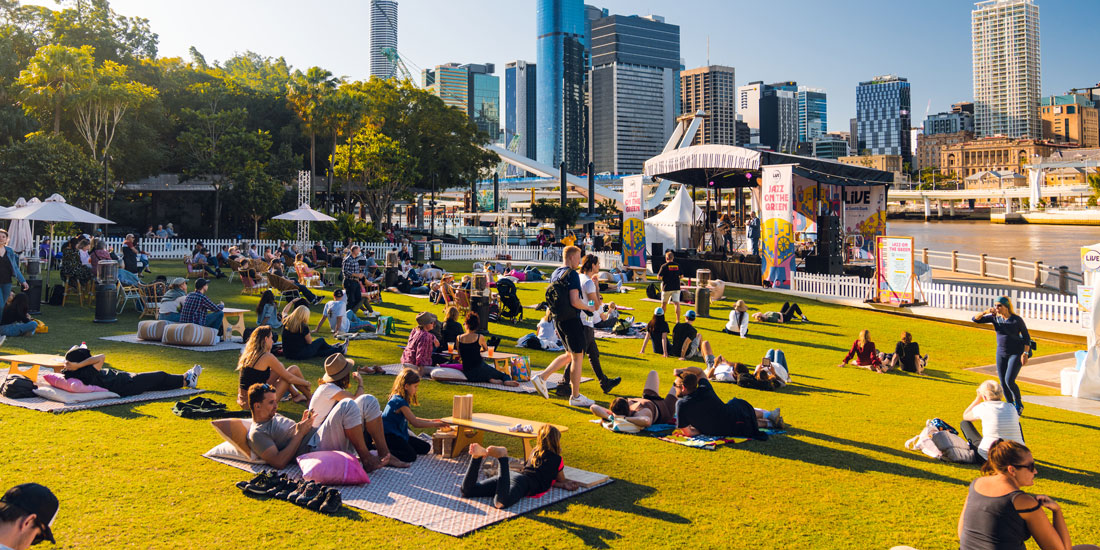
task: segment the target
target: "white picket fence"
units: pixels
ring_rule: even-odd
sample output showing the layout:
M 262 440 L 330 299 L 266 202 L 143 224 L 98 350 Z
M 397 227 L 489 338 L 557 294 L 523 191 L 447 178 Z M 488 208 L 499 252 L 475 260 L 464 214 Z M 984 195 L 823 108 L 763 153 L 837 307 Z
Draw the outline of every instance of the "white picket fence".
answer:
M 553 247 L 545 249 L 539 246 L 460 244 L 441 243 L 441 260 L 463 260 L 482 261 L 509 255 L 516 262 L 561 262 L 561 248 Z M 139 245 L 153 259 L 183 259 L 189 256 L 196 243 L 201 241 L 211 253 L 215 253 L 223 247 L 248 245 L 255 244 L 259 253 L 276 250 L 283 241 L 270 240 L 240 241 L 232 239 L 141 239 Z M 384 258 L 386 252 L 397 249 L 401 246 L 383 242 L 370 242 L 366 243 L 355 243 L 365 251 L 373 251 L 378 258 Z M 608 269 L 622 266 L 621 256 L 614 252 L 595 252 L 600 259 L 601 267 Z M 124 240 L 120 236 L 106 239 L 107 246 L 116 250 L 121 249 Z M 56 252 L 67 238 L 56 237 L 53 248 Z M 425 255 L 420 260 L 429 260 L 431 251 L 430 246 L 425 248 Z M 342 245 L 338 243 L 325 243 L 331 251 Z M 39 245 L 41 239 L 36 237 L 35 248 Z
M 926 283 L 918 288 L 918 299 L 933 308 L 978 312 L 988 309 L 997 298 L 1003 296 L 1009 297 L 1017 314 L 1026 319 L 1046 321 L 1076 325 L 1082 321 L 1076 295 L 1062 294 L 1006 288 L 991 288 L 941 283 Z M 799 273 L 792 276 L 792 291 L 836 298 L 867 300 L 874 297 L 875 289 L 874 280 L 861 277 Z

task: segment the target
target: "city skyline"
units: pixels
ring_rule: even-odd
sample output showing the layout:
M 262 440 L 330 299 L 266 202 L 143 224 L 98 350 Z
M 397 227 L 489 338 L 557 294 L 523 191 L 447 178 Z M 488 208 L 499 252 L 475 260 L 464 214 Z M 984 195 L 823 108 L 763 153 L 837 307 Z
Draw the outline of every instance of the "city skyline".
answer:
M 759 3 L 700 0 L 687 9 L 678 2 L 610 0 L 591 4 L 622 15 L 659 15 L 681 28 L 681 54 L 686 70 L 706 65 L 709 35 L 709 64 L 735 67 L 738 84 L 792 80 L 828 92 L 828 131 L 848 131 L 848 120 L 854 117 L 856 84 L 875 75 L 892 73 L 907 78 L 912 85 L 913 126 L 920 126 L 930 102 L 929 114 L 947 111 L 954 102 L 973 100 L 970 29 L 973 1 L 933 0 L 913 5 L 856 0 L 835 5 L 798 0 L 785 12 L 799 15 L 779 20 L 773 10 Z M 370 70 L 369 1 L 324 0 L 307 12 L 288 0 L 221 2 L 194 0 L 185 4 L 163 0 L 111 0 L 112 8 L 123 15 L 147 18 L 160 39 L 159 56 L 187 58 L 192 45 L 210 60 L 222 61 L 249 50 L 265 56 L 282 57 L 301 71 L 316 65 L 352 79 L 367 79 Z M 515 59 L 536 62 L 535 3 L 494 0 L 457 3 L 421 0 L 400 1 L 398 48 L 414 71 L 448 63 L 495 63 L 499 69 Z M 1100 4 L 1035 0 L 1041 11 L 1041 55 L 1043 60 L 1041 96 L 1059 95 L 1074 87 L 1092 86 L 1100 80 L 1100 73 L 1086 74 L 1073 54 L 1081 36 L 1089 36 L 1090 24 L 1100 13 Z M 746 25 L 730 33 L 730 22 L 737 19 L 783 22 L 785 30 L 777 35 L 775 25 Z M 464 22 L 485 32 L 467 33 L 458 41 L 442 30 Z M 876 27 L 896 40 L 870 43 L 862 30 Z M 58 8 L 54 0 L 27 0 L 22 3 Z M 486 16 L 494 16 L 496 25 L 483 25 Z M 700 12 L 718 15 L 698 18 Z

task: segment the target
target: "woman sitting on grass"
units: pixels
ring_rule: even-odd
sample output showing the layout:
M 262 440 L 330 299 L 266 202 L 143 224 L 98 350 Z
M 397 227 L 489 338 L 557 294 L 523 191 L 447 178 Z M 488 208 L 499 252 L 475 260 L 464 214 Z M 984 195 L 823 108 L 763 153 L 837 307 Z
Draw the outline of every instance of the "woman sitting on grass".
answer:
M 312 339 L 309 323 L 310 311 L 306 305 L 300 305 L 286 318 L 282 335 L 284 355 L 289 359 L 304 360 L 316 357 L 326 357 L 334 353 L 346 353 L 347 342 L 340 346 L 329 345 L 323 338 Z
M 34 334 L 39 323 L 29 315 L 29 302 L 26 293 L 11 294 L 7 306 L 3 308 L 0 318 L 0 335 L 15 337 Z
M 988 458 L 990 447 L 997 441 L 1002 439 L 1024 444 L 1019 415 L 1013 405 L 1003 401 L 1003 389 L 997 381 L 987 380 L 981 383 L 976 390 L 977 396 L 963 413 L 963 420 L 960 424 L 960 430 L 973 449 L 983 460 Z M 982 432 L 978 431 L 974 424 L 977 420 L 982 422 Z
M 645 353 L 646 343 L 652 341 L 653 352 L 661 354 L 666 358 L 669 357 L 668 350 L 670 347 L 668 340 L 668 336 L 670 332 L 670 328 L 664 317 L 664 311 L 662 307 L 658 306 L 654 310 L 653 316 L 647 325 L 645 330 L 645 334 L 639 354 L 641 355 Z
M 870 338 L 869 330 L 865 329 L 859 333 L 858 339 L 854 341 L 850 350 L 838 366 L 842 367 L 846 366 L 853 357 L 856 359 L 856 365 L 861 367 L 866 368 L 878 373 L 884 373 L 888 371 L 890 367 L 885 366 L 880 359 L 874 343 Z
M 409 435 L 409 426 L 417 428 L 443 427 L 448 425 L 437 419 L 423 419 L 416 416 L 411 410 L 411 405 L 418 405 L 417 393 L 421 377 L 414 369 L 404 368 L 398 375 L 391 390 L 388 402 L 382 414 L 385 441 L 392 455 L 402 462 L 412 462 L 416 460 L 417 455 L 426 455 L 431 449 L 431 444 L 419 438 Z
M 462 373 L 467 381 L 478 383 L 488 383 L 513 387 L 520 385 L 508 375 L 487 364 L 480 354 L 487 349 L 485 337 L 477 332 L 480 327 L 479 316 L 475 313 L 469 313 L 466 318 L 466 332 L 457 337 L 456 345 L 462 364 Z M 446 380 L 449 378 L 441 376 L 439 380 Z M 434 373 L 442 369 L 438 369 L 432 373 L 435 379 Z M 445 368 L 441 370 L 454 370 Z
M 1095 545 L 1072 545 L 1064 514 L 1059 504 L 1046 495 L 1030 495 L 1020 488 L 1033 485 L 1037 471 L 1034 457 L 1027 447 L 1014 441 L 998 440 L 989 448 L 989 458 L 981 468 L 982 475 L 971 483 L 958 523 L 957 531 L 960 541 L 959 550 L 1023 549 L 1028 538 L 1034 537 L 1039 548 L 1043 550 L 1098 550 Z M 1048 520 L 1043 508 L 1052 511 L 1052 519 Z
M 265 290 L 262 294 L 256 309 L 258 326 L 266 325 L 275 330 L 283 329 L 283 324 L 281 317 L 277 311 L 275 296 L 271 290 Z
M 746 338 L 749 324 L 749 315 L 747 312 L 747 307 L 744 301 L 739 299 L 735 304 L 734 308 L 730 311 L 728 321 L 723 328 L 723 332 L 730 334 L 737 334 L 742 338 Z
M 469 451 L 472 458 L 461 487 L 461 495 L 465 498 L 494 497 L 494 506 L 499 509 L 508 508 L 526 497 L 539 498 L 555 485 L 569 491 L 576 491 L 580 486 L 577 482 L 567 479 L 564 474 L 564 461 L 561 455 L 560 431 L 552 425 L 544 424 L 539 428 L 531 460 L 525 463 L 523 470 L 512 478 L 506 448 L 499 446 L 483 447 L 476 443 L 471 444 Z M 487 455 L 496 458 L 499 463 L 497 476 L 478 482 L 482 462 Z
M 919 344 L 912 340 L 912 336 L 908 331 L 903 331 L 901 338 L 896 344 L 894 353 L 878 353 L 879 357 L 884 366 L 888 369 L 896 367 L 900 364 L 902 370 L 919 374 L 923 374 L 928 359 L 927 355 L 921 356 L 920 351 Z
M 252 331 L 239 358 L 237 368 L 239 375 L 239 387 L 237 402 L 243 409 L 247 409 L 247 390 L 254 384 L 265 383 L 275 387 L 276 396 L 280 399 L 289 391 L 296 403 L 304 403 L 310 399 L 310 386 L 297 365 L 286 367 L 270 352 L 274 341 L 273 329 L 266 325 L 261 325 Z

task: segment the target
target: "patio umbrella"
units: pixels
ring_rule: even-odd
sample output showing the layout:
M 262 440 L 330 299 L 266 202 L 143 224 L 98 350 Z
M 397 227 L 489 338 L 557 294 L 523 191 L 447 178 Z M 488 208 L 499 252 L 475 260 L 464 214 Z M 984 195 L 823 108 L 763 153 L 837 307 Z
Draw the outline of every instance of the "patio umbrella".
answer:
M 297 244 L 300 249 L 304 250 L 309 233 L 309 223 L 314 221 L 321 222 L 327 222 L 336 221 L 336 219 L 321 212 L 314 210 L 307 204 L 303 203 L 296 209 L 273 217 L 272 219 L 298 221 L 298 239 Z
M 33 236 L 30 220 L 12 220 L 8 228 L 9 240 L 9 245 L 14 250 L 22 254 L 31 249 L 33 245 Z M 27 206 L 27 201 L 21 196 L 16 202 L 13 209 Z
M 53 194 L 43 202 L 34 204 L 33 200 L 25 206 L 0 213 L 0 219 L 36 221 L 50 222 L 50 240 L 52 245 L 54 239 L 53 231 L 55 223 L 60 222 L 103 224 L 113 224 L 114 222 L 106 219 L 74 206 L 67 204 L 62 196 L 58 194 Z M 47 286 L 49 283 L 49 267 L 52 262 L 47 262 Z

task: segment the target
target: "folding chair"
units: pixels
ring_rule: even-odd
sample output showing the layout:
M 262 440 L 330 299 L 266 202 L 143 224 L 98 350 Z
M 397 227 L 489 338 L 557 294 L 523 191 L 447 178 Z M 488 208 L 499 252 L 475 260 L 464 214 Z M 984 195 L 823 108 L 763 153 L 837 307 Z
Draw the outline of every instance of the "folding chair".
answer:
M 142 298 L 141 290 L 140 286 L 124 285 L 120 282 L 117 283 L 119 288 L 118 299 L 117 313 L 121 315 L 127 303 L 133 302 L 137 311 L 141 311 L 143 307 L 141 302 Z
M 267 279 L 269 285 L 276 293 L 277 302 L 288 302 L 293 300 L 299 296 L 299 292 L 296 285 L 287 279 L 272 273 L 265 273 L 264 275 Z
M 158 282 L 140 287 L 142 310 L 138 321 L 148 316 L 155 320 L 159 316 L 160 308 L 160 302 L 166 291 L 166 285 Z

